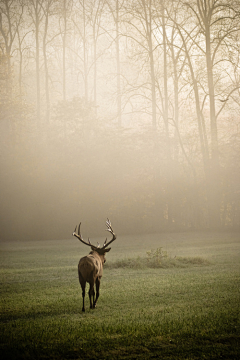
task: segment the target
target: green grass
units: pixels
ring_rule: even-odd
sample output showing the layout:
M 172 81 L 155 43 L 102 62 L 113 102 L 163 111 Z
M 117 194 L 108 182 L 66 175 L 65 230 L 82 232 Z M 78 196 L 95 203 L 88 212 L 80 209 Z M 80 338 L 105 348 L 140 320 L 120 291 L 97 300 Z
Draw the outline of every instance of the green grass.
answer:
M 0 258 L 1 290 L 0 355 L 1 359 L 200 359 L 240 359 L 240 323 L 239 319 L 240 289 L 240 249 L 239 234 L 184 234 L 152 235 L 132 238 L 119 236 L 107 258 L 106 266 L 101 284 L 99 301 L 96 310 L 88 310 L 88 299 L 86 299 L 87 308 L 85 313 L 81 313 L 82 301 L 80 288 L 77 275 L 77 262 L 89 250 L 74 239 L 63 241 L 33 242 L 2 244 Z M 160 267 L 148 266 L 146 251 L 153 249 L 152 258 L 159 247 L 169 255 L 163 259 L 169 265 Z M 145 258 L 146 266 L 138 266 Z M 186 259 L 182 262 L 176 264 L 176 259 Z

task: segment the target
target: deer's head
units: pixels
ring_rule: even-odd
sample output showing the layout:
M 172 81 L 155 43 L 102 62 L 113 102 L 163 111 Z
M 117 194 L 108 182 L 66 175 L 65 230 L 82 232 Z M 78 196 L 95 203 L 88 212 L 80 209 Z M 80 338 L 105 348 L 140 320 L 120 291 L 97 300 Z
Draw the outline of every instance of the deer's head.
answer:
M 88 238 L 88 242 L 84 241 L 80 231 L 81 223 L 79 223 L 78 228 L 78 232 L 77 229 L 77 225 L 72 235 L 76 237 L 84 244 L 91 247 L 92 252 L 94 252 L 98 253 L 99 257 L 100 257 L 103 264 L 104 264 L 106 260 L 104 255 L 112 249 L 107 247 L 116 239 L 116 236 L 113 231 L 110 220 L 108 219 L 107 218 L 106 224 L 107 228 L 106 231 L 109 231 L 112 235 L 113 236 L 111 240 L 108 243 L 107 241 L 107 237 L 106 239 L 102 247 L 101 247 L 99 243 L 98 242 L 98 246 L 93 246 Z

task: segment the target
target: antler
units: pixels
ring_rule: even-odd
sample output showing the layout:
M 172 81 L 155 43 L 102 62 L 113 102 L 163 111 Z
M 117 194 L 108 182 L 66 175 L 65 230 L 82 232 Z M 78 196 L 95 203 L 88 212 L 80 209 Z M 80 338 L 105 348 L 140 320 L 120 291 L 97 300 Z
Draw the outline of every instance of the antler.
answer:
M 112 243 L 116 238 L 115 232 L 114 234 L 111 224 L 111 221 L 107 218 L 106 224 L 107 228 L 106 231 L 109 231 L 112 235 L 113 236 L 112 240 L 107 243 L 107 237 L 103 245 L 102 249 L 104 249 Z
M 108 231 L 112 234 L 113 238 L 107 244 L 107 237 L 102 247 L 101 248 L 99 242 L 97 247 L 91 244 L 90 240 L 88 238 L 88 243 L 85 241 L 84 241 L 80 232 L 81 221 L 79 224 L 78 227 L 78 232 L 76 232 L 77 228 L 77 225 L 72 235 L 76 237 L 84 244 L 91 247 L 93 251 L 94 250 L 95 250 L 101 253 L 103 249 L 106 252 L 110 250 L 105 248 L 110 245 L 116 238 L 116 236 L 113 231 L 110 220 L 109 221 L 108 217 L 106 223 L 107 227 L 106 231 Z
M 92 245 L 89 239 L 88 238 L 88 243 L 84 241 L 80 232 L 80 231 L 81 221 L 78 226 L 78 233 L 76 233 L 77 227 L 76 225 L 75 230 L 72 235 L 76 237 L 83 243 L 88 246 L 94 247 L 94 248 L 96 247 Z

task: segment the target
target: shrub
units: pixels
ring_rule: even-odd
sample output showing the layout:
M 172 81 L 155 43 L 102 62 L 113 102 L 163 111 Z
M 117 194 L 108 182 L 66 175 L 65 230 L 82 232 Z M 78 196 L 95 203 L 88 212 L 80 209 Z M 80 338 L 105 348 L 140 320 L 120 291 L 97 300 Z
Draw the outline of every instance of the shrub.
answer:
M 127 258 L 121 259 L 114 262 L 106 262 L 105 268 L 111 269 L 124 268 L 138 269 L 155 268 L 172 268 L 177 267 L 182 268 L 190 266 L 202 266 L 209 265 L 210 262 L 200 257 L 175 257 L 173 258 L 168 255 L 167 251 L 163 251 L 161 246 L 154 250 L 147 251 L 145 257 Z

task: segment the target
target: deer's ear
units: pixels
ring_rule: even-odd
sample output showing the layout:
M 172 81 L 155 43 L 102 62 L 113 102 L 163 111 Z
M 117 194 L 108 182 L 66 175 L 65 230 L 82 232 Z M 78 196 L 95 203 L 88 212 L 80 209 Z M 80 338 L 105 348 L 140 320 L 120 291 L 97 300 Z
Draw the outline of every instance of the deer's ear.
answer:
M 110 248 L 106 249 L 104 249 L 104 251 L 105 253 L 110 251 L 112 249 Z

